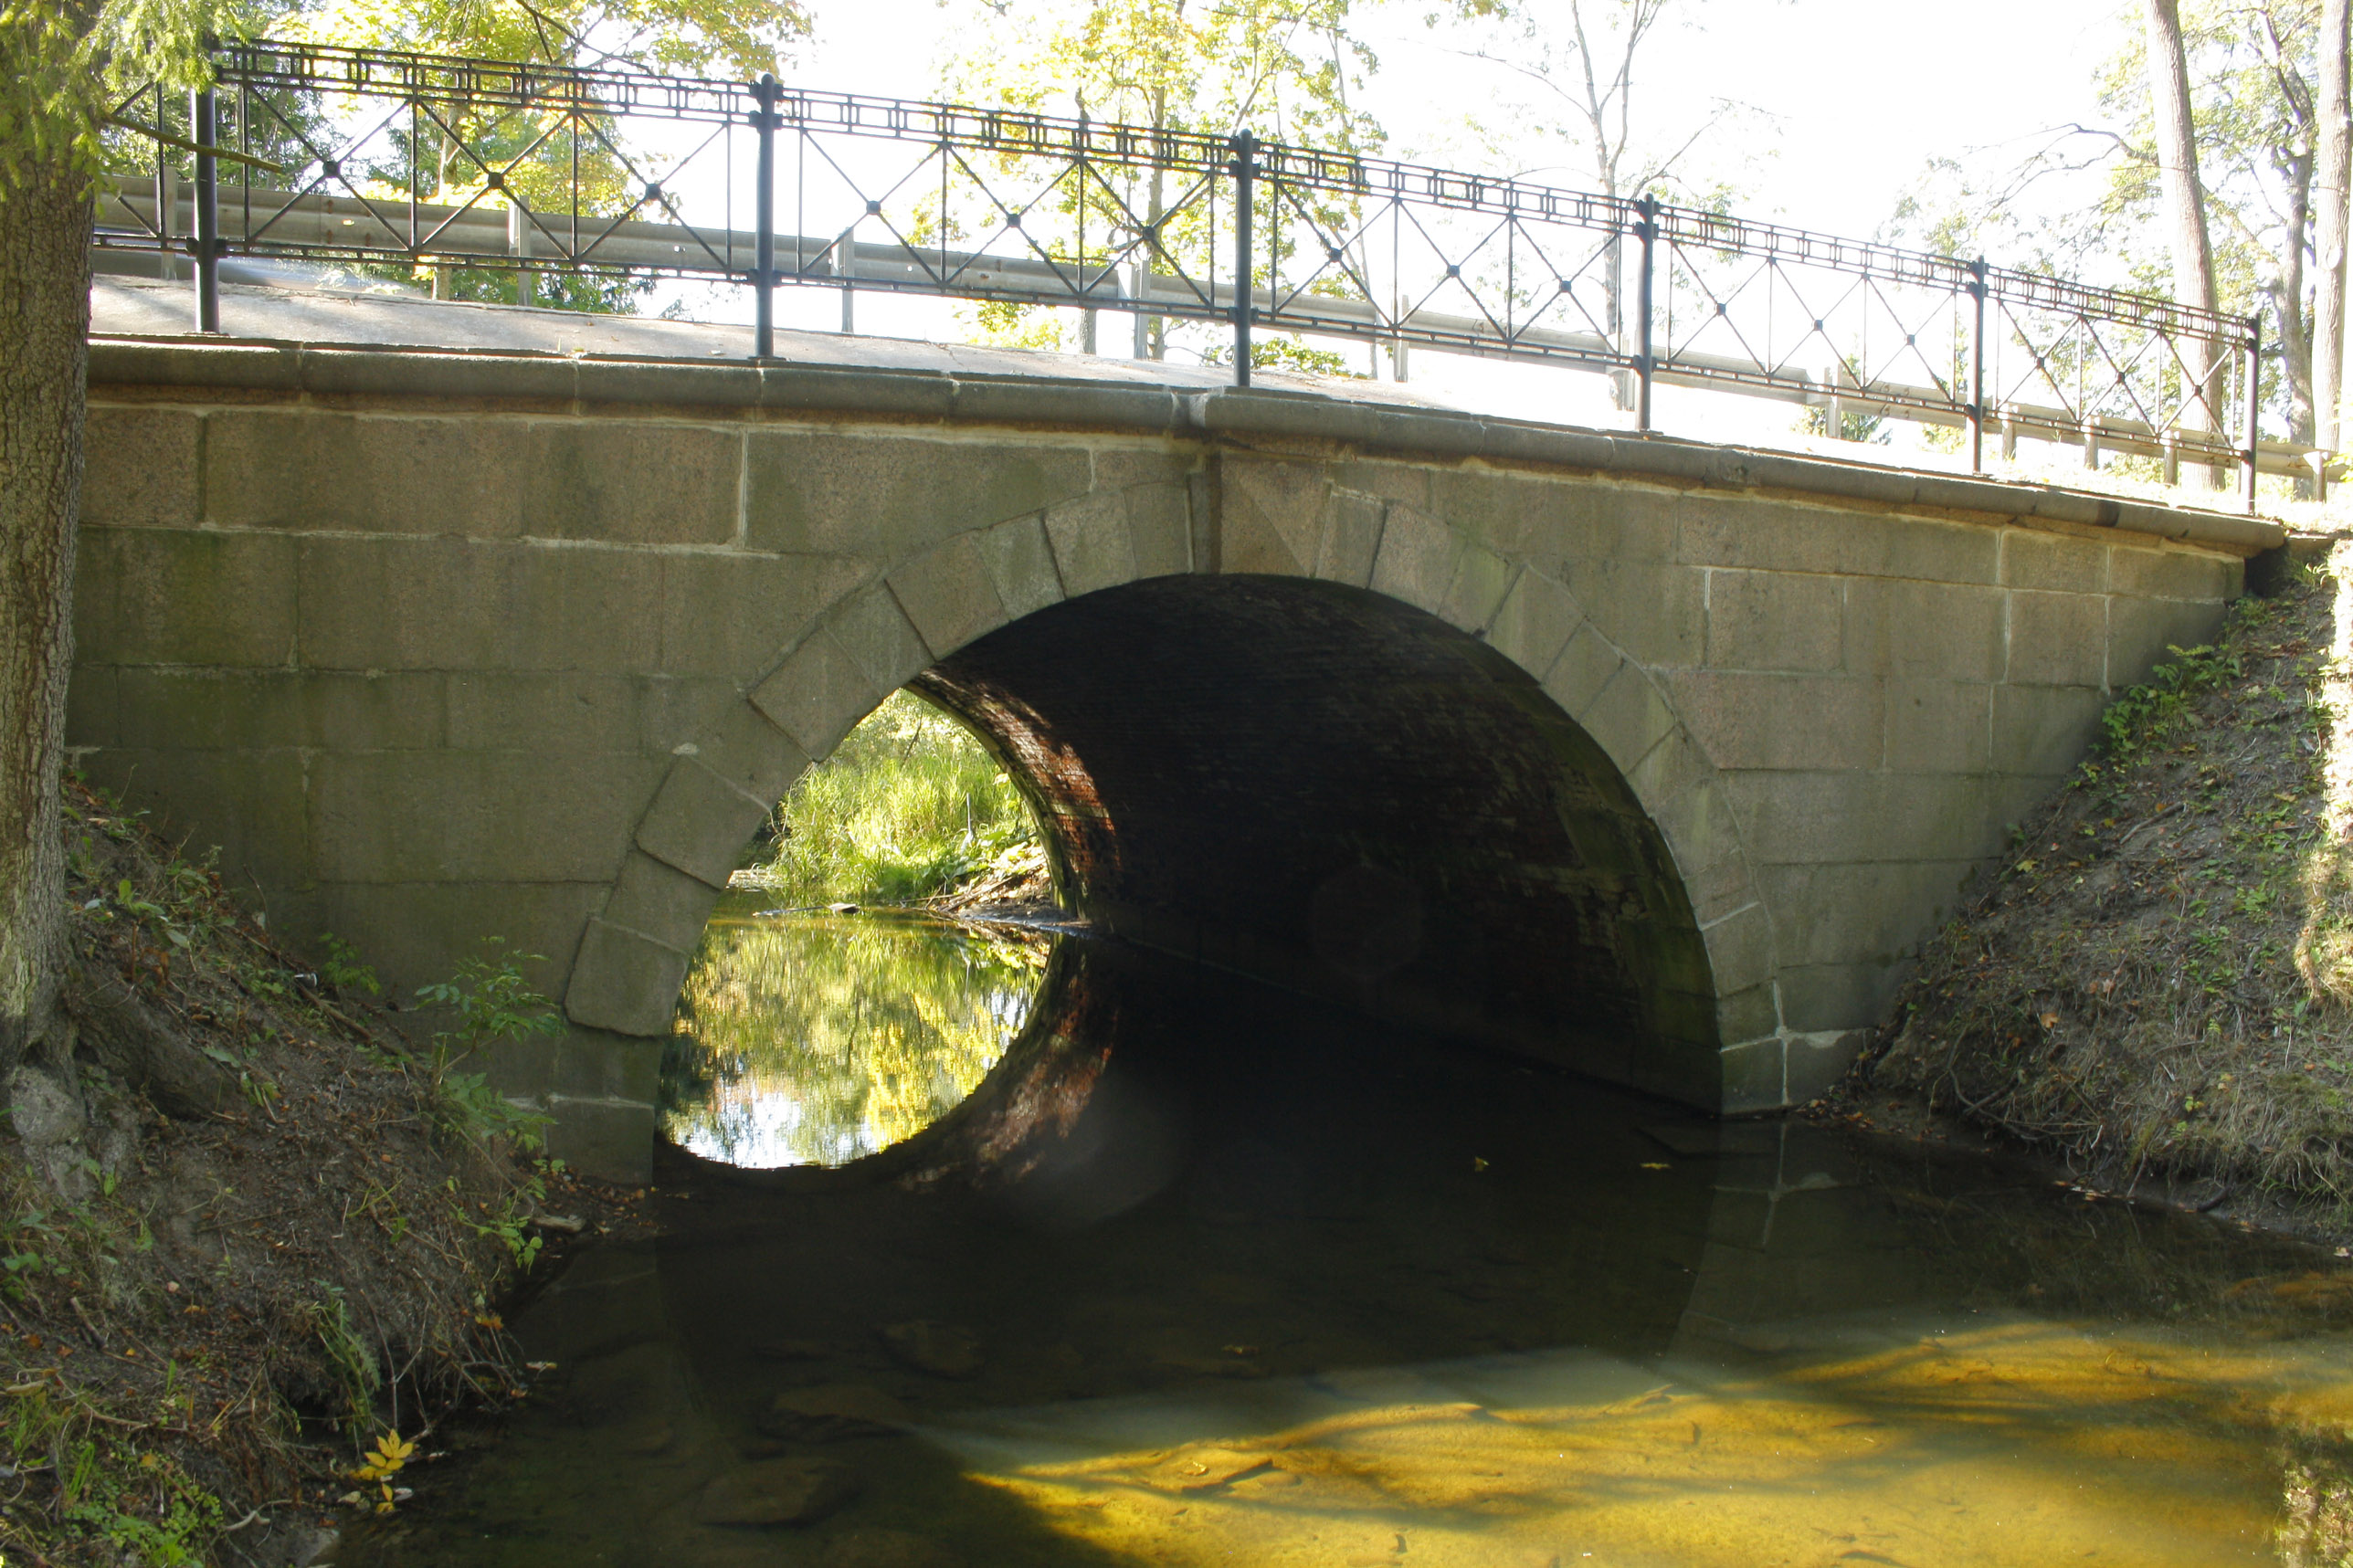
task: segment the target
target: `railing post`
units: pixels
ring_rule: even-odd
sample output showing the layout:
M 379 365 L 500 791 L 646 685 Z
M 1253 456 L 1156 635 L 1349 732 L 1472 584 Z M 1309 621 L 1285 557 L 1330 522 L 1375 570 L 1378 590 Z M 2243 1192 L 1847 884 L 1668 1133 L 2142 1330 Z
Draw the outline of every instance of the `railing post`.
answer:
M 1254 300 L 1251 279 L 1253 246 L 1252 226 L 1256 151 L 1261 143 L 1247 129 L 1231 139 L 1229 145 L 1236 155 L 1230 166 L 1235 181 L 1236 242 L 1235 259 L 1235 297 L 1232 308 L 1232 318 L 1236 386 L 1247 388 L 1250 384 L 1251 334 Z
M 2260 388 L 2262 322 L 2259 315 L 2248 318 L 2249 332 L 2245 346 L 2244 445 L 2242 458 L 2245 496 L 2249 514 L 2256 512 L 2259 447 L 2258 420 L 2260 405 Z
M 1652 398 L 1654 374 L 1653 304 L 1654 300 L 1654 255 L 1659 202 L 1654 195 L 1645 194 L 1637 205 L 1641 216 L 1636 229 L 1640 242 L 1640 265 L 1637 304 L 1638 335 L 1636 413 L 1638 431 L 1646 433 L 1652 428 Z
M 758 107 L 755 118 L 757 135 L 754 279 L 755 299 L 754 358 L 764 360 L 773 357 L 773 294 L 775 283 L 775 235 L 774 212 L 776 105 L 779 87 L 773 75 L 765 73 L 752 87 Z
M 216 158 L 207 150 L 218 144 L 216 96 L 207 88 L 192 94 L 192 138 L 200 149 L 195 155 L 195 320 L 198 332 L 214 333 L 219 330 L 218 274 L 220 246 L 218 225 Z
M 1969 264 L 1972 279 L 1968 287 L 1974 307 L 1970 347 L 1969 439 L 1970 471 L 1983 472 L 1983 442 L 1985 421 L 1985 321 L 1988 289 L 1988 263 L 1981 256 Z
M 155 227 L 164 279 L 176 279 L 176 268 L 172 258 L 176 228 L 177 173 L 169 161 L 167 146 L 159 141 L 155 145 L 154 198 L 157 218 Z M 166 127 L 164 89 L 158 83 L 153 92 L 153 114 L 158 129 Z

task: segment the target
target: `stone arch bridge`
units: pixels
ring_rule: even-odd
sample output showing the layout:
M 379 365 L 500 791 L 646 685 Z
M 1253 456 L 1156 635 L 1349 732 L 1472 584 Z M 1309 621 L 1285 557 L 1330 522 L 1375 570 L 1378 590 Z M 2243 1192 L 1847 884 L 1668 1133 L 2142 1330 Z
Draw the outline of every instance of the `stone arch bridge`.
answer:
M 572 1027 L 497 1063 L 497 1079 L 554 1112 L 555 1151 L 614 1174 L 644 1167 L 658 1059 L 690 953 L 738 856 L 785 789 L 892 689 L 913 682 L 986 732 L 1045 813 L 1066 898 L 1118 935 L 1382 1015 L 1437 1025 L 1717 1112 L 1757 1111 L 1806 1099 L 1841 1069 L 1968 874 L 2079 760 L 2106 695 L 2212 629 L 2274 525 L 2087 495 L 1290 393 L 1035 374 L 112 337 L 94 342 L 70 734 L 82 767 L 192 834 L 296 936 L 345 935 L 402 988 L 445 974 L 487 934 L 527 948 Z

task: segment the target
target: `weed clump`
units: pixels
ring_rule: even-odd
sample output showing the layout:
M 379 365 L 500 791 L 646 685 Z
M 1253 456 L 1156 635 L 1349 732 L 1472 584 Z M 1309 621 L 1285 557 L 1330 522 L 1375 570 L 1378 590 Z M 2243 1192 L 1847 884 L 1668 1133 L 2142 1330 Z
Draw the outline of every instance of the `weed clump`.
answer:
M 392 1465 L 454 1404 L 510 1402 L 523 1386 L 493 1305 L 536 1245 L 524 1225 L 550 1168 L 531 1159 L 536 1130 L 460 1068 L 490 1034 L 530 1028 L 533 1005 L 507 962 L 470 968 L 443 996 L 459 1023 L 428 1058 L 384 1027 L 364 1004 L 379 987 L 350 948 L 330 943 L 324 978 L 293 961 L 259 921 L 231 902 L 210 867 L 183 859 L 114 801 L 69 780 L 67 837 L 74 955 L 67 998 L 76 1042 L 69 1059 L 19 1068 L 10 1081 L 14 1112 L 0 1137 L 0 1559 L 42 1563 L 301 1561 L 366 1470 L 362 1505 L 393 1504 Z
M 2073 1163 L 2123 1186 L 2158 1178 L 2206 1184 L 2203 1204 L 2253 1191 L 2353 1220 L 2353 738 L 2345 733 L 2344 591 L 2335 572 L 2314 568 L 2277 598 L 2242 600 L 2215 645 L 2179 649 L 2106 711 L 2094 755 L 1978 884 L 1960 916 L 1927 948 L 1865 1079 L 1924 1092 L 1932 1103 L 2064 1152 Z

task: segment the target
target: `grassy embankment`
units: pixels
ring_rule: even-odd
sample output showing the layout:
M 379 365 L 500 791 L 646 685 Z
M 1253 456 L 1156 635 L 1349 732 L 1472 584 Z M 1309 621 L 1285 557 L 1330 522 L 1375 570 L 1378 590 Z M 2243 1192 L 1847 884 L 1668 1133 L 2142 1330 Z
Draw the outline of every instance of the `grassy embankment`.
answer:
M 538 1247 L 529 1216 L 561 1171 L 525 1160 L 534 1129 L 482 1084 L 467 1054 L 544 1016 L 509 963 L 493 956 L 435 994 L 448 1025 L 429 1047 L 390 1033 L 367 1006 L 375 979 L 341 948 L 320 976 L 292 958 L 204 865 L 191 864 L 116 803 L 69 783 L 67 839 L 74 966 L 67 994 L 79 1042 L 70 1061 L 12 1076 L 13 1116 L 0 1131 L 0 1551 L 8 1563 L 309 1562 L 345 1510 L 396 1509 L 411 1449 L 453 1402 L 504 1405 L 522 1386 L 494 1305 Z
M 2107 710 L 2096 752 L 1972 890 L 1962 913 L 1928 948 L 1876 1058 L 1854 1081 L 1922 1091 L 1935 1104 L 2062 1152 L 2095 1179 L 2120 1187 L 2158 1181 L 2195 1184 L 2200 1204 L 2262 1194 L 2299 1206 L 2338 1230 L 2353 1222 L 2353 546 L 2340 546 L 2327 567 L 2309 569 L 2280 597 L 2241 601 L 2215 646 L 2181 650 Z
M 904 690 L 896 692 L 853 731 L 828 758 L 810 768 L 778 807 L 773 856 L 750 868 L 750 880 L 797 906 L 838 902 L 913 905 L 989 886 L 1016 896 L 1044 897 L 1045 858 L 1031 809 L 998 764 L 961 722 Z

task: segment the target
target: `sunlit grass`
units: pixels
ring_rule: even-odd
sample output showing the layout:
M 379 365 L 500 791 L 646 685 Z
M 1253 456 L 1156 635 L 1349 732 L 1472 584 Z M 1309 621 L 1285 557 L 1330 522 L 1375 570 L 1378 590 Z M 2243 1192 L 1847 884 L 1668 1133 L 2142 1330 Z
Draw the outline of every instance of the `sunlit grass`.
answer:
M 758 883 L 794 905 L 843 901 L 909 905 L 950 890 L 1039 842 L 1035 819 L 1010 778 L 961 722 L 903 689 L 895 693 L 854 730 L 828 758 L 810 768 L 778 807 L 779 834 L 774 858 L 755 868 Z

